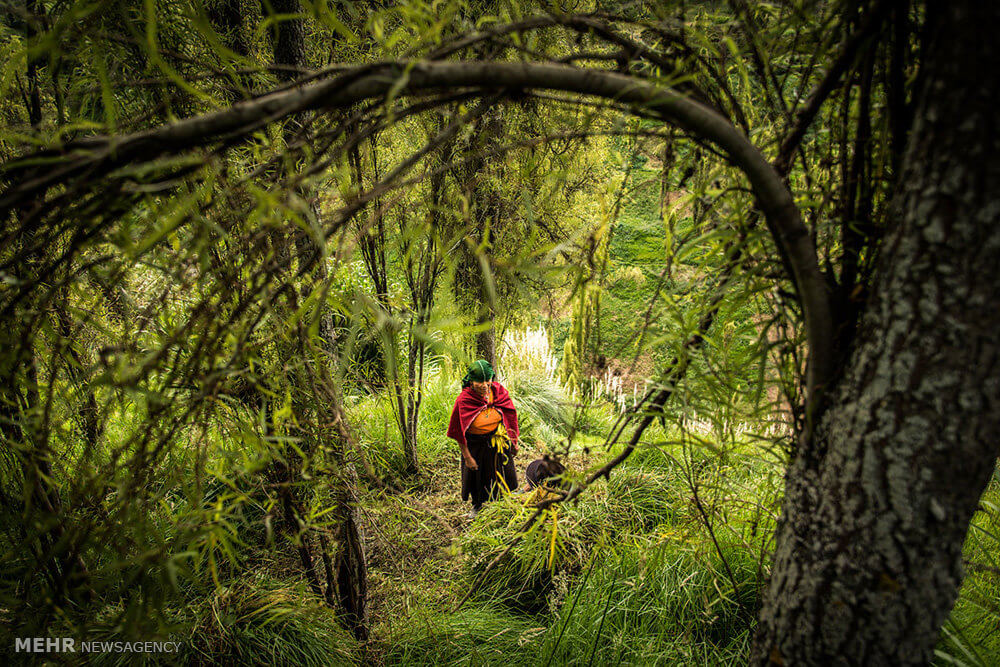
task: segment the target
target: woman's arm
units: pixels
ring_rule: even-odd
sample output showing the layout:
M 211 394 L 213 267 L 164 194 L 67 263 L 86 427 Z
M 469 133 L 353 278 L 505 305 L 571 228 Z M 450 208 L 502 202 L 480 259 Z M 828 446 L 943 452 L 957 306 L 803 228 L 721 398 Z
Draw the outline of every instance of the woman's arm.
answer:
M 475 460 L 471 455 L 466 442 L 459 442 L 460 446 L 462 455 L 465 462 L 466 467 L 472 470 L 478 470 L 478 465 Z
M 494 386 L 496 390 L 495 403 L 495 407 L 500 409 L 505 429 L 514 447 L 514 453 L 516 454 L 518 450 L 519 436 L 519 426 L 517 412 L 509 393 L 508 390 L 499 383 L 495 382 Z

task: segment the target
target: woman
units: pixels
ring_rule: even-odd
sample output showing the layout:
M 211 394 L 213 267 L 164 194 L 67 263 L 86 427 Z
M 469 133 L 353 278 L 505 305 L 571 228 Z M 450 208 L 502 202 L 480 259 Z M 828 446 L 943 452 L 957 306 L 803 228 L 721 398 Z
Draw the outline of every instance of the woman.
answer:
M 469 366 L 468 372 L 462 382 L 463 387 L 454 404 L 447 435 L 459 443 L 462 455 L 462 500 L 468 500 L 471 496 L 473 507 L 471 516 L 476 516 L 484 501 L 496 498 L 503 483 L 508 491 L 517 488 L 517 479 L 514 464 L 519 433 L 516 410 L 508 392 L 502 385 L 494 381 L 494 370 L 486 360 L 478 360 Z

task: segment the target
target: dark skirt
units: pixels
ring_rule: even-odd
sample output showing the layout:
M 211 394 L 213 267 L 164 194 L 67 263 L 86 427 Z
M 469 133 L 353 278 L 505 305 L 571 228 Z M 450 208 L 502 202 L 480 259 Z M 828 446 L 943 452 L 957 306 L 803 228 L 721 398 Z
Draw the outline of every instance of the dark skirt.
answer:
M 485 435 L 475 435 L 467 434 L 466 438 L 470 454 L 477 463 L 478 470 L 467 469 L 463 458 L 461 466 L 462 478 L 462 500 L 467 500 L 471 497 L 473 506 L 479 508 L 483 502 L 497 498 L 503 492 L 504 483 L 511 492 L 518 487 L 513 452 L 509 449 L 504 453 L 498 452 L 491 444 L 493 433 Z

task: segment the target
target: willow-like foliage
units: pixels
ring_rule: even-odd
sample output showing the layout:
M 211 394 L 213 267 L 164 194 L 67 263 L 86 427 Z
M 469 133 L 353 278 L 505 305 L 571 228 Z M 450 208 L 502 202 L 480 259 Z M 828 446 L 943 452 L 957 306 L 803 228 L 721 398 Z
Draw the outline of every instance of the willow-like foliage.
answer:
M 563 379 L 591 402 L 603 372 L 646 380 L 633 405 L 625 401 L 606 440 L 610 453 L 577 481 L 574 497 L 641 446 L 664 444 L 645 430 L 657 418 L 679 424 L 685 471 L 700 508 L 717 502 L 697 479 L 694 424 L 707 424 L 719 449 L 756 434 L 779 460 L 802 453 L 850 346 L 873 275 L 909 128 L 923 9 L 905 2 L 617 3 L 565 7 L 550 3 L 406 2 L 365 12 L 349 3 L 204 1 L 30 3 L 0 26 L 0 118 L 0 314 L 0 493 L 2 518 L 0 597 L 14 633 L 25 636 L 58 622 L 75 632 L 117 627 L 137 636 L 171 626 L 183 605 L 278 564 L 334 609 L 358 638 L 365 638 L 363 528 L 355 514 L 360 488 L 394 488 L 397 473 L 419 474 L 421 404 L 431 368 L 494 352 L 505 331 L 539 322 L 544 299 L 572 313 L 561 347 Z M 405 471 L 383 466 L 358 438 L 350 416 L 353 397 L 383 391 L 390 401 Z M 645 199 L 656 199 L 658 248 L 635 266 L 615 265 L 616 221 Z M 701 514 L 710 532 L 718 519 Z M 626 302 L 627 316 L 608 304 Z

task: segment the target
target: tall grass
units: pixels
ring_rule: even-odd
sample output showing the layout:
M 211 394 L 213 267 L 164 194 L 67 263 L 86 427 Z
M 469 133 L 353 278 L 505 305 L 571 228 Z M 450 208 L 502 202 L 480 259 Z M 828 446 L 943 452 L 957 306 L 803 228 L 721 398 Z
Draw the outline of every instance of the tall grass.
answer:
M 507 332 L 500 350 L 498 368 L 501 382 L 508 388 L 518 409 L 523 440 L 544 449 L 553 447 L 556 442 L 567 435 L 572 417 L 572 404 L 570 394 L 560 381 L 556 372 L 557 362 L 551 349 L 548 336 L 542 328 L 534 329 L 529 328 L 523 331 Z
M 402 632 L 393 636 L 387 657 L 388 664 L 420 666 L 456 665 L 534 665 L 532 646 L 544 628 L 529 618 L 499 606 L 480 605 L 469 607 L 456 613 L 419 612 L 408 619 Z
M 747 661 L 761 594 L 768 572 L 768 555 L 781 497 L 783 462 L 780 456 L 761 447 L 739 429 L 718 430 L 690 420 L 677 426 L 651 426 L 639 449 L 606 480 L 598 482 L 574 503 L 555 507 L 504 557 L 459 612 L 451 608 L 534 511 L 526 496 L 512 495 L 490 504 L 456 539 L 449 552 L 448 582 L 422 576 L 417 607 L 393 618 L 379 657 L 392 665 L 531 665 L 592 664 L 733 665 Z M 936 654 L 938 665 L 997 665 L 1000 610 L 1000 483 L 995 478 L 977 514 L 965 550 L 969 574 Z M 544 361 L 547 339 L 537 333 L 520 337 L 498 364 L 502 382 L 509 388 L 519 409 L 525 441 L 544 448 L 586 428 L 600 434 L 617 410 L 608 402 L 579 407 Z M 420 455 L 431 467 L 436 457 L 455 457 L 454 445 L 443 436 L 462 370 L 444 358 L 437 360 L 428 376 L 420 435 Z M 388 404 L 369 396 L 352 407 L 366 447 L 384 468 L 402 464 Z M 581 457 L 575 447 L 569 464 L 578 477 L 605 457 Z
M 732 593 L 719 558 L 701 541 L 683 533 L 664 533 L 659 536 L 637 539 L 600 555 L 601 565 L 570 589 L 544 640 L 542 653 L 555 664 L 591 661 L 595 664 L 732 664 L 745 661 L 759 596 L 755 575 L 755 558 L 741 548 L 727 545 L 727 556 L 742 585 L 738 596 Z
M 422 466 L 435 469 L 444 461 L 450 461 L 457 456 L 454 444 L 445 435 L 452 408 L 460 387 L 460 374 L 456 376 L 455 367 L 447 357 L 434 357 L 426 366 L 420 417 L 417 431 L 418 457 Z M 382 475 L 397 476 L 407 467 L 390 397 L 383 392 L 353 396 L 349 404 L 348 413 L 355 435 L 360 441 L 364 454 L 375 469 Z
M 606 544 L 591 556 L 596 560 L 575 577 L 557 577 L 550 593 L 542 598 L 549 607 L 533 616 L 487 600 L 452 614 L 422 615 L 413 619 L 405 632 L 394 637 L 389 664 L 458 664 L 533 665 L 596 664 L 730 665 L 746 661 L 753 626 L 752 618 L 758 603 L 759 589 L 749 584 L 738 598 L 726 592 L 725 576 L 718 562 L 697 543 L 682 540 L 650 538 L 613 546 Z M 749 583 L 754 581 L 752 557 L 739 561 L 739 572 Z M 730 556 L 737 558 L 738 548 Z
M 734 592 L 722 560 L 694 523 L 677 523 L 677 514 L 669 504 L 652 502 L 659 490 L 651 483 L 624 496 L 601 488 L 585 501 L 560 510 L 514 548 L 476 594 L 469 608 L 460 612 L 421 618 L 405 635 L 394 637 L 394 655 L 404 665 L 413 656 L 420 656 L 413 664 L 450 663 L 463 659 L 474 664 L 728 664 L 745 661 L 760 593 L 757 553 L 735 538 L 723 543 L 723 553 L 739 584 Z M 467 582 L 473 580 L 524 516 L 514 497 L 487 510 L 461 541 Z M 490 647 L 475 658 L 466 650 L 473 637 Z M 641 515 L 630 507 L 637 504 L 646 508 Z M 502 619 L 503 635 L 495 623 Z M 669 484 L 664 475 L 656 479 Z M 657 529 L 645 532 L 652 523 Z
M 698 468 L 701 475 L 739 484 L 759 475 L 759 464 L 738 453 L 727 458 L 713 453 L 686 458 L 680 446 L 649 449 L 614 472 L 608 482 L 598 482 L 576 503 L 555 507 L 502 558 L 462 611 L 423 617 L 401 637 L 395 637 L 394 659 L 420 655 L 415 665 L 471 659 L 473 664 L 732 664 L 746 659 L 766 568 L 762 563 L 763 534 L 759 515 L 749 509 L 714 518 L 716 535 L 711 540 L 694 505 L 684 464 Z M 472 584 L 534 510 L 522 496 L 510 496 L 487 507 L 458 541 L 465 587 Z M 487 642 L 492 651 L 474 659 L 462 651 L 469 637 L 494 638 L 493 618 L 516 619 L 507 624 L 511 630 Z M 764 484 L 760 501 L 773 502 L 773 485 Z M 462 635 L 449 634 L 461 625 Z
M 305 593 L 301 586 L 292 586 L 270 579 L 255 577 L 232 587 L 224 587 L 202 597 L 193 597 L 189 606 L 177 612 L 176 621 L 185 630 L 171 635 L 172 640 L 181 642 L 176 664 L 249 664 L 334 666 L 358 664 L 360 653 L 358 643 L 342 629 L 333 611 Z M 126 654 L 105 654 L 106 664 L 134 664 L 133 659 L 122 659 Z
M 975 667 L 991 667 L 1000 664 L 1000 470 L 999 468 L 980 502 L 980 508 L 973 519 L 963 552 L 966 574 L 957 602 L 943 630 L 941 641 L 936 652 L 936 664 Z

